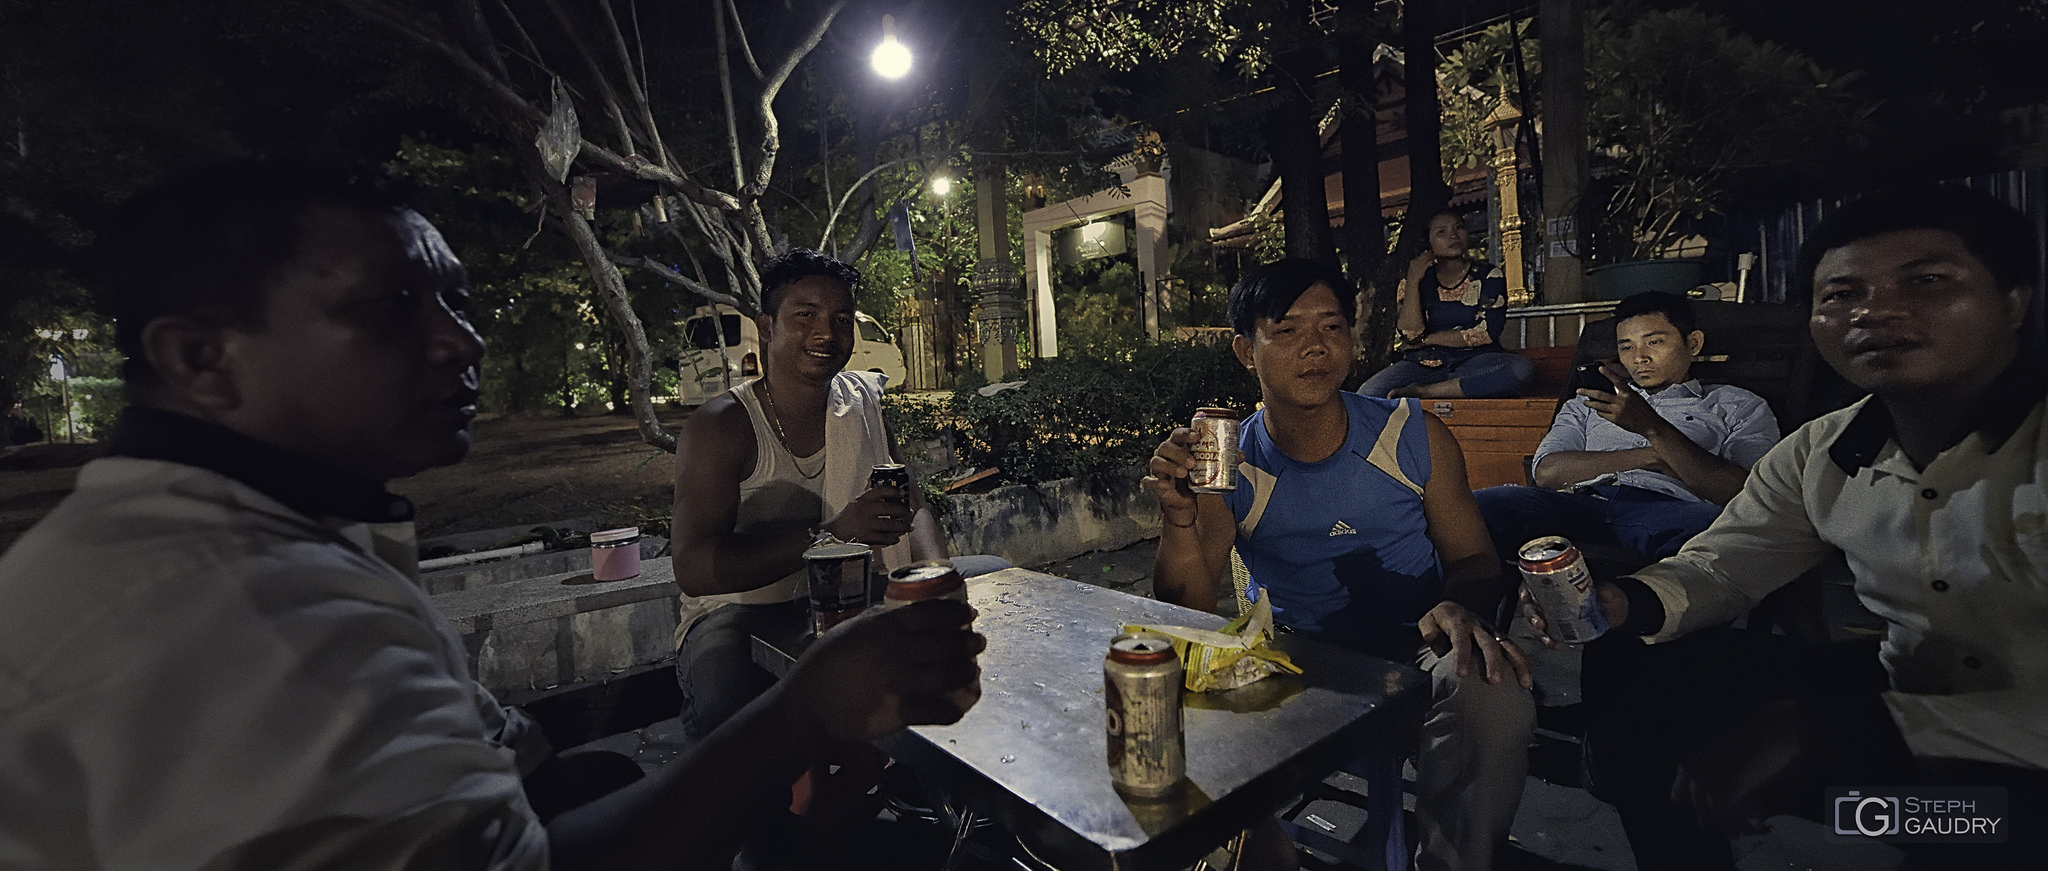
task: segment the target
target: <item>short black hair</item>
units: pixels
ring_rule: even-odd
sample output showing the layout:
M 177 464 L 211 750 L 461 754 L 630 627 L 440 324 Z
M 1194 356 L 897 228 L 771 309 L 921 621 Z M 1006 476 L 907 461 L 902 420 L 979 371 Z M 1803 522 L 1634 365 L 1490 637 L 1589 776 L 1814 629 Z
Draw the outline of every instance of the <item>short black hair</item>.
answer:
M 1231 290 L 1228 305 L 1229 320 L 1236 335 L 1252 337 L 1258 319 L 1278 320 L 1290 309 L 1304 292 L 1317 283 L 1327 284 L 1334 292 L 1346 322 L 1355 324 L 1357 289 L 1336 267 L 1310 259 L 1288 258 L 1258 267 L 1243 277 Z
M 2017 287 L 2038 288 L 2038 233 L 2026 215 L 1989 194 L 1956 185 L 1926 185 L 1874 193 L 1845 205 L 1824 219 L 1802 245 L 1794 284 L 1810 299 L 1818 263 L 1828 252 L 1871 237 L 1897 231 L 1929 229 L 1947 231 L 1959 238 L 1967 251 L 1988 268 L 2001 291 Z
M 116 345 L 126 358 L 123 375 L 132 386 L 147 386 L 156 376 L 139 345 L 143 328 L 160 317 L 188 317 L 226 326 L 252 326 L 264 322 L 266 283 L 299 254 L 305 212 L 317 206 L 331 206 L 383 213 L 408 208 L 392 180 L 377 170 L 321 168 L 265 161 L 237 161 L 191 171 L 142 190 L 118 208 L 96 238 L 95 255 L 101 308 L 116 321 Z
M 1697 329 L 1697 320 L 1689 300 L 1681 295 L 1660 291 L 1649 291 L 1628 296 L 1621 300 L 1612 313 L 1614 325 L 1618 328 L 1624 320 L 1642 315 L 1663 314 L 1678 332 L 1681 338 L 1688 336 Z
M 861 278 L 861 272 L 855 267 L 812 249 L 796 247 L 767 261 L 760 270 L 762 289 L 762 313 L 772 316 L 776 314 L 785 290 L 793 283 L 812 276 L 825 276 L 841 282 L 852 295 Z

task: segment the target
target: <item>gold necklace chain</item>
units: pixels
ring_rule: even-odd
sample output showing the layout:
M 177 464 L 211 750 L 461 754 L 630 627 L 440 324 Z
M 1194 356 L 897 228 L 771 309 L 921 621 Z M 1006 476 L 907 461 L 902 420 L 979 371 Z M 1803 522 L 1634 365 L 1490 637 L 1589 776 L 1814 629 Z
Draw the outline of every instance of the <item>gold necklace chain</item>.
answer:
M 805 473 L 790 441 L 787 437 L 779 420 L 779 416 L 765 375 L 759 380 L 761 397 L 767 405 L 766 414 L 781 445 L 792 459 L 792 464 L 805 480 L 814 479 L 824 471 L 822 463 L 816 472 Z

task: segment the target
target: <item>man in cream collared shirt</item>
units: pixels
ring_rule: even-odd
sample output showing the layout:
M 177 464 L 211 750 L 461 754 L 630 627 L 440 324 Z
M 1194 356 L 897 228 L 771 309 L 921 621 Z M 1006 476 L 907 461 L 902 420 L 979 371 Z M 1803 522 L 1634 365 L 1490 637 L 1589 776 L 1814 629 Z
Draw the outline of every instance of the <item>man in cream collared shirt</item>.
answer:
M 1740 489 L 1751 467 L 1779 438 L 1778 422 L 1762 396 L 1733 385 L 1703 385 L 1691 376 L 1692 361 L 1706 343 L 1685 297 L 1653 291 L 1625 298 L 1614 312 L 1617 359 L 1602 370 L 1611 389 L 1582 389 L 1562 407 L 1535 453 L 1534 487 L 1510 485 L 1487 488 L 1474 494 L 1500 554 L 1511 560 L 1523 543 L 1545 535 L 1564 535 L 1576 542 L 1596 541 L 1624 546 L 1650 556 L 1669 556 L 1712 521 Z
M 2048 502 L 2048 429 L 2044 429 L 2044 367 L 2038 336 L 2028 337 L 2028 308 L 2038 303 L 2036 234 L 2029 220 L 1988 196 L 1942 186 L 1876 195 L 1844 207 L 1815 230 L 1802 253 L 1800 274 L 1813 282 L 1811 332 L 1825 360 L 1872 397 L 1803 426 L 1763 458 L 1719 519 L 1676 555 L 1597 591 L 1618 632 L 1641 636 L 1658 652 L 1663 684 L 1637 701 L 1644 715 L 1631 726 L 1648 740 L 1618 748 L 1627 758 L 1588 758 L 1595 778 L 1623 773 L 1603 796 L 1617 803 L 1642 868 L 1733 868 L 1725 839 L 1707 828 L 1739 829 L 1772 812 L 1823 814 L 1824 788 L 1893 786 L 2004 786 L 2010 798 L 2007 844 L 1912 844 L 1913 859 L 1935 868 L 2038 867 L 2048 819 Z M 1815 656 L 1774 639 L 1710 631 L 1837 551 L 1847 558 L 1861 602 L 1887 623 L 1881 645 L 1840 646 Z
M 411 503 L 386 491 L 388 481 L 459 461 L 469 448 L 484 345 L 467 320 L 467 273 L 434 227 L 369 179 L 252 162 L 227 165 L 164 184 L 133 199 L 102 232 L 99 259 L 132 401 L 103 457 L 80 469 L 76 490 L 0 559 L 0 868 L 87 871 L 191 869 L 536 869 L 718 868 L 788 800 L 788 784 L 813 763 L 911 722 L 952 722 L 961 711 L 938 694 L 972 679 L 980 640 L 960 627 L 972 612 L 958 603 L 925 603 L 847 623 L 761 699 L 663 768 L 542 822 L 522 787 L 548 749 L 535 728 L 471 680 L 462 643 L 419 588 Z

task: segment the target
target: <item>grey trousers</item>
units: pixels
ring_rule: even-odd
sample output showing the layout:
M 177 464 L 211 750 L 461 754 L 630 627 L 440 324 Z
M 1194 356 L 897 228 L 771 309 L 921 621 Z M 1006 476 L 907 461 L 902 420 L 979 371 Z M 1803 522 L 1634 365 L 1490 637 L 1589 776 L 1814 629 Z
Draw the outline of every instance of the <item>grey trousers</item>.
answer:
M 1497 685 L 1487 683 L 1477 662 L 1467 677 L 1459 678 L 1453 657 L 1440 657 L 1425 649 L 1416 660 L 1417 667 L 1430 674 L 1433 700 L 1423 726 L 1417 761 L 1417 816 L 1420 839 L 1417 867 L 1422 871 L 1487 871 L 1492 868 L 1496 849 L 1505 844 L 1524 789 L 1528 766 L 1528 749 L 1535 725 L 1534 697 L 1510 676 Z

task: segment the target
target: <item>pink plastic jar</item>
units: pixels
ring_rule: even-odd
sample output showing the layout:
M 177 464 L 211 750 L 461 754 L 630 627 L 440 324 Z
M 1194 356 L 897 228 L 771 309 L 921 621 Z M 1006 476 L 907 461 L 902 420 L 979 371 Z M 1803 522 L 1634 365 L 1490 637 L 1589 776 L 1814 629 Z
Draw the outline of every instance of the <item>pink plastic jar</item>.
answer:
M 640 574 L 640 552 L 639 545 L 640 531 L 636 526 L 592 533 L 590 537 L 592 577 L 599 582 L 627 580 Z

